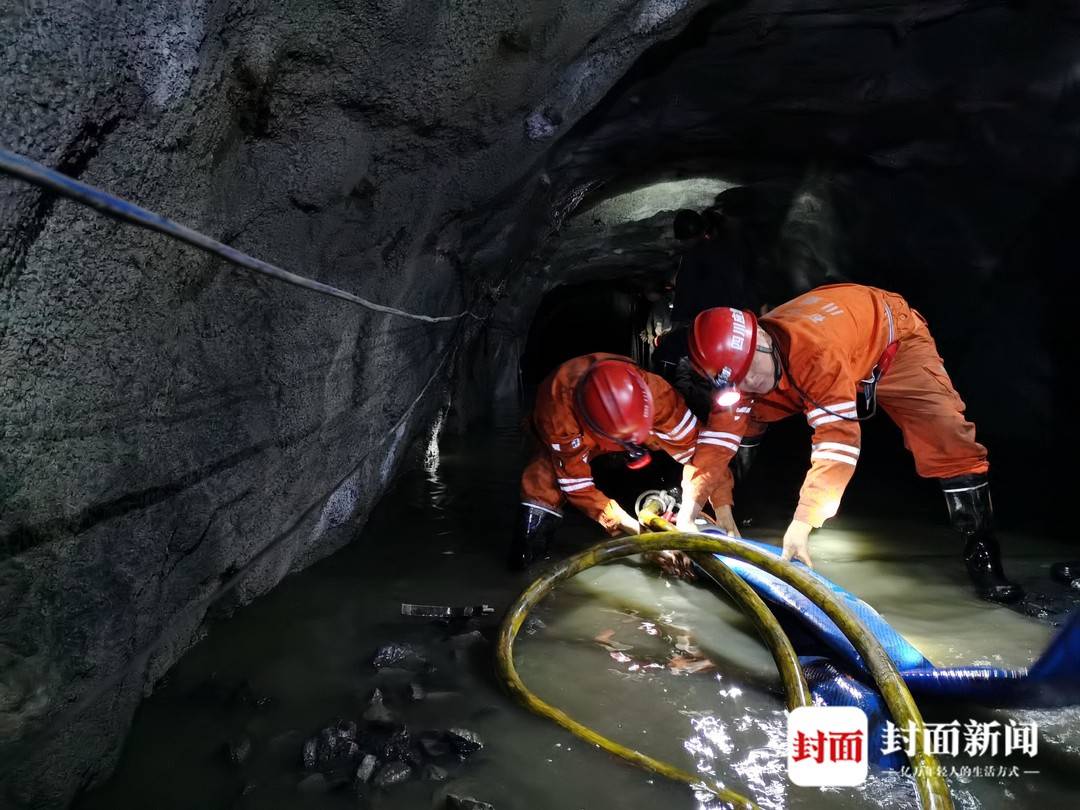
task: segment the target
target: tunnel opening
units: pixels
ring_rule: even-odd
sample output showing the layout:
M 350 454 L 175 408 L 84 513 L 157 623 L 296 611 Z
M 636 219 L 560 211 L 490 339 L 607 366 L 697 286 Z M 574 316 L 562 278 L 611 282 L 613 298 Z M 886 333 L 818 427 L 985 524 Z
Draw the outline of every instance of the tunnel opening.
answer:
M 521 361 L 522 382 L 526 401 L 531 402 L 537 384 L 560 364 L 578 355 L 593 352 L 608 352 L 626 356 L 640 364 L 648 364 L 648 347 L 642 337 L 647 328 L 650 314 L 661 300 L 666 300 L 670 285 L 665 279 L 643 274 L 625 278 L 561 285 L 543 297 L 530 326 Z

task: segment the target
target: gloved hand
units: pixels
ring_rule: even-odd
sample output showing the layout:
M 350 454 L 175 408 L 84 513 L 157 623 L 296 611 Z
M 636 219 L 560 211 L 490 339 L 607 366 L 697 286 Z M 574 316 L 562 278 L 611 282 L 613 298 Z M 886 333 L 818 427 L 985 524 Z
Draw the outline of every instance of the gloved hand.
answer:
M 783 542 L 782 560 L 798 560 L 804 562 L 808 567 L 813 568 L 812 560 L 809 553 L 808 542 L 809 534 L 812 528 L 810 524 L 797 520 L 793 520 L 785 532 Z
M 620 516 L 619 527 L 623 534 L 639 534 L 641 531 L 641 524 L 627 513 L 623 512 L 624 513 Z
M 678 513 L 675 522 L 676 529 L 681 532 L 697 532 L 697 527 L 694 521 L 700 510 L 689 508 L 681 508 Z
M 714 508 L 716 524 L 720 529 L 730 536 L 738 538 L 741 536 L 733 516 L 732 507 L 729 505 Z
M 639 534 L 641 530 L 641 524 L 613 499 L 608 501 L 604 509 L 597 519 L 600 524 L 611 537 L 615 537 L 627 534 Z

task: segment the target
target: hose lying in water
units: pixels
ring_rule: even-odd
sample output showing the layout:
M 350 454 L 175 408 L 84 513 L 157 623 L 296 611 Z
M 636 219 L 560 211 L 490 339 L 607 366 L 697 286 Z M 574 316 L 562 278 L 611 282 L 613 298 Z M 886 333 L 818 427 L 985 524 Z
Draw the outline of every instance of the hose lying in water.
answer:
M 847 610 L 829 589 L 795 566 L 734 540 L 696 534 L 665 531 L 619 538 L 592 547 L 554 565 L 523 592 L 508 611 L 500 629 L 496 654 L 497 671 L 511 693 L 530 710 L 550 719 L 586 741 L 657 774 L 715 793 L 718 798 L 742 809 L 755 807 L 752 801 L 724 787 L 722 783 L 667 764 L 608 739 L 534 695 L 519 678 L 513 663 L 513 643 L 529 611 L 560 583 L 593 566 L 640 553 L 673 550 L 687 551 L 698 560 L 714 553 L 739 558 L 765 570 L 802 592 L 831 618 L 863 658 L 898 727 L 906 729 L 911 722 L 918 739 L 923 739 L 924 725 L 921 715 L 891 658 L 873 635 Z M 923 810 L 944 810 L 952 807 L 948 789 L 935 756 L 920 750 L 910 760 Z M 745 606 L 758 626 L 769 628 L 770 649 L 777 660 L 791 661 L 790 643 L 766 607 L 761 604 L 768 616 L 754 609 L 752 601 L 744 601 L 745 592 L 736 586 L 729 593 L 740 605 Z M 801 669 L 797 678 L 784 674 L 787 663 L 779 665 L 788 695 L 788 705 L 805 705 L 807 691 Z M 645 523 L 659 524 L 643 515 Z M 801 680 L 802 687 L 791 685 Z
M 691 556 L 697 566 L 705 572 L 713 581 L 727 592 L 730 597 L 746 614 L 768 648 L 777 666 L 786 697 L 788 710 L 803 706 L 810 706 L 813 702 L 812 694 L 791 641 L 766 603 L 749 585 L 728 566 L 711 554 L 695 553 Z M 657 531 L 674 532 L 674 526 L 656 514 L 645 511 L 638 514 L 642 523 Z

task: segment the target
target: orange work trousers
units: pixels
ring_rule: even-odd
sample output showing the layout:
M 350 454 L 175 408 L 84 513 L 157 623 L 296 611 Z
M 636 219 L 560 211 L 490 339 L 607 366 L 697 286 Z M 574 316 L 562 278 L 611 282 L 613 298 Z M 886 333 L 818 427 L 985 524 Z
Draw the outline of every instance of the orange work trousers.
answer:
M 893 362 L 877 386 L 877 402 L 902 431 L 905 446 L 914 456 L 917 473 L 924 478 L 951 478 L 963 475 L 985 473 L 989 468 L 986 448 L 975 440 L 975 426 L 964 417 L 965 404 L 953 386 L 924 319 L 898 295 L 890 294 L 885 297 L 893 314 L 900 346 Z

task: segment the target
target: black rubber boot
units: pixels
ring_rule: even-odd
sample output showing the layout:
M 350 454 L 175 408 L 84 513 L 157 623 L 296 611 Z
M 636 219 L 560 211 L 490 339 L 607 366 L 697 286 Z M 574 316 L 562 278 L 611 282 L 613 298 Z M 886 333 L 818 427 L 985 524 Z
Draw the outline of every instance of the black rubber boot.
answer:
M 529 504 L 521 504 L 519 523 L 513 538 L 507 563 L 512 570 L 524 570 L 534 562 L 545 557 L 550 539 L 561 520 L 561 516 L 554 513 Z
M 1005 604 L 1014 604 L 1024 597 L 1024 589 L 1006 578 L 1001 564 L 999 547 L 993 535 L 993 512 L 987 475 L 968 475 L 950 479 L 942 479 L 940 483 L 946 502 L 952 527 L 965 538 L 963 557 L 970 578 L 979 597 L 984 600 Z

